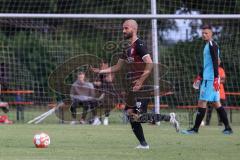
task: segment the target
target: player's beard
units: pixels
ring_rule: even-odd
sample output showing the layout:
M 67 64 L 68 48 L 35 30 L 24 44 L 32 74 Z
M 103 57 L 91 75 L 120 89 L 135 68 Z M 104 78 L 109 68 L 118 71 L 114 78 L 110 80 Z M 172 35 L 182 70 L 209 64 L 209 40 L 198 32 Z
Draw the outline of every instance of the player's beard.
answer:
M 133 34 L 134 33 L 130 32 L 128 33 L 124 33 L 124 39 L 127 39 L 125 40 L 132 38 Z

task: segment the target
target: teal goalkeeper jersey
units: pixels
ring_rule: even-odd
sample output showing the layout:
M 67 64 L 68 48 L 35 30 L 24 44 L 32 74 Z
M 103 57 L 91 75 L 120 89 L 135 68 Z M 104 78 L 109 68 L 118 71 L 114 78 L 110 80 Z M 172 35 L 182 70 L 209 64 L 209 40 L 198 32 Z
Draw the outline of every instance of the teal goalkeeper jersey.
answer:
M 217 43 L 213 41 L 210 41 L 205 44 L 205 45 L 203 53 L 203 60 L 204 58 L 203 65 L 203 80 L 213 80 L 218 77 L 218 61 L 220 52 Z

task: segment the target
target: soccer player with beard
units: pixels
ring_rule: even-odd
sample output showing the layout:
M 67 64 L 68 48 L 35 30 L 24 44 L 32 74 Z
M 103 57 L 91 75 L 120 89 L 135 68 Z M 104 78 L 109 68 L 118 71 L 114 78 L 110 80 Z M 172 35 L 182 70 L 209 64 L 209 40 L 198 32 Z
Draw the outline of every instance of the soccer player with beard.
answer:
M 126 93 L 126 108 L 125 108 L 127 112 L 129 117 L 133 116 L 134 115 L 139 114 L 146 113 L 149 100 L 145 98 L 137 97 L 137 92 L 143 88 L 144 83 L 149 76 L 152 70 L 153 66 L 152 58 L 148 52 L 146 47 L 142 40 L 139 39 L 137 35 L 138 28 L 138 24 L 135 20 L 129 19 L 131 20 L 126 20 L 123 24 L 123 29 L 124 39 L 130 40 L 131 46 L 122 54 L 118 60 L 117 64 L 111 67 L 107 68 L 103 70 L 99 70 L 92 68 L 93 71 L 101 74 L 115 72 L 119 71 L 126 63 L 131 64 L 129 73 L 127 73 L 128 79 L 133 80 L 129 83 L 129 88 L 126 88 L 127 92 Z M 136 148 L 139 149 L 149 149 L 149 146 L 146 141 L 144 135 L 141 123 L 140 121 L 136 121 L 131 118 L 130 119 L 131 126 L 133 131 L 140 143 Z M 177 131 L 179 130 L 179 124 L 175 117 L 175 113 L 171 113 L 168 115 L 162 115 L 158 114 L 157 117 L 158 120 L 170 121 L 173 124 Z M 145 63 L 145 68 L 140 72 L 138 72 L 139 63 L 142 67 Z

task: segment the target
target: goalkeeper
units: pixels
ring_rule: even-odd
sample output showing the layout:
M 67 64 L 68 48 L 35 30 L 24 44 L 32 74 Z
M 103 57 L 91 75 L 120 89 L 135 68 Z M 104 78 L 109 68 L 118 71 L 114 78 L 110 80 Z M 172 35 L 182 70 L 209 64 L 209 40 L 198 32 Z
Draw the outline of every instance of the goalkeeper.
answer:
M 195 80 L 193 85 L 196 90 L 198 87 L 197 83 L 198 85 L 201 81 L 200 92 L 200 94 L 198 104 L 198 110 L 197 115 L 195 121 L 194 127 L 188 130 L 185 130 L 181 132 L 184 134 L 194 134 L 198 133 L 199 128 L 202 121 L 205 115 L 207 104 L 207 102 L 212 102 L 213 107 L 215 107 L 219 115 L 221 120 L 223 121 L 225 128 L 222 132 L 224 133 L 222 134 L 232 134 L 233 132 L 229 124 L 228 118 L 225 110 L 222 106 L 220 102 L 219 90 L 220 84 L 218 69 L 219 49 L 217 44 L 213 41 L 212 36 L 213 36 L 212 27 L 209 25 L 205 25 L 202 29 L 202 35 L 203 39 L 206 43 L 203 52 L 203 68 L 202 70 Z
M 118 71 L 123 68 L 124 64 L 132 64 L 130 71 L 127 74 L 127 78 L 122 81 L 132 80 L 128 83 L 130 88 L 126 88 L 126 108 L 125 108 L 127 112 L 129 117 L 131 117 L 134 115 L 140 115 L 145 112 L 146 114 L 148 104 L 148 100 L 146 98 L 136 97 L 137 92 L 141 90 L 145 81 L 149 76 L 151 72 L 153 64 L 150 54 L 148 53 L 145 45 L 142 40 L 137 37 L 138 23 L 134 20 L 126 20 L 123 24 L 123 29 L 124 39 L 130 40 L 131 46 L 122 54 L 118 60 L 117 64 L 111 67 L 101 70 L 94 68 L 92 68 L 93 71 L 101 74 L 114 72 Z M 130 118 L 131 127 L 140 144 L 135 148 L 140 149 L 149 149 L 149 145 L 146 142 L 141 124 L 141 122 L 137 120 L 134 120 L 134 118 Z M 169 121 L 173 123 L 177 130 L 179 129 L 179 124 L 175 118 L 175 114 L 171 113 L 170 115 L 158 115 L 158 120 L 162 120 Z M 146 64 L 144 69 L 139 75 L 138 65 L 139 63 Z

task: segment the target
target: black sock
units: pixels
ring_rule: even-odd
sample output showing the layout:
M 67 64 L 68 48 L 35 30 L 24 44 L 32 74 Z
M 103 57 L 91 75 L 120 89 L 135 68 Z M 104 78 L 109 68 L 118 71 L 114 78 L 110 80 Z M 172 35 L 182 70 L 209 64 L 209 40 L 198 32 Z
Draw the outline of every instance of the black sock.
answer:
M 206 109 L 207 108 L 198 108 L 197 114 L 194 127 L 192 128 L 196 131 L 198 131 L 198 130 L 205 115 Z
M 157 123 L 159 121 L 168 121 L 166 122 L 170 121 L 170 117 L 171 119 L 170 115 L 160 114 L 156 114 L 156 119 Z
M 142 145 L 146 146 L 147 144 L 145 140 L 145 139 L 142 127 L 140 122 L 130 122 L 132 129 L 135 135 L 139 141 L 141 145 Z
M 72 115 L 72 118 L 75 119 L 76 119 L 76 107 L 71 106 L 70 110 Z
M 211 118 L 212 114 L 213 108 L 212 106 L 208 106 L 206 118 L 206 125 L 209 125 L 210 123 Z
M 216 109 L 220 117 L 220 118 L 225 126 L 226 129 L 231 129 L 231 127 L 230 127 L 228 119 L 227 114 L 224 108 L 222 106 Z

